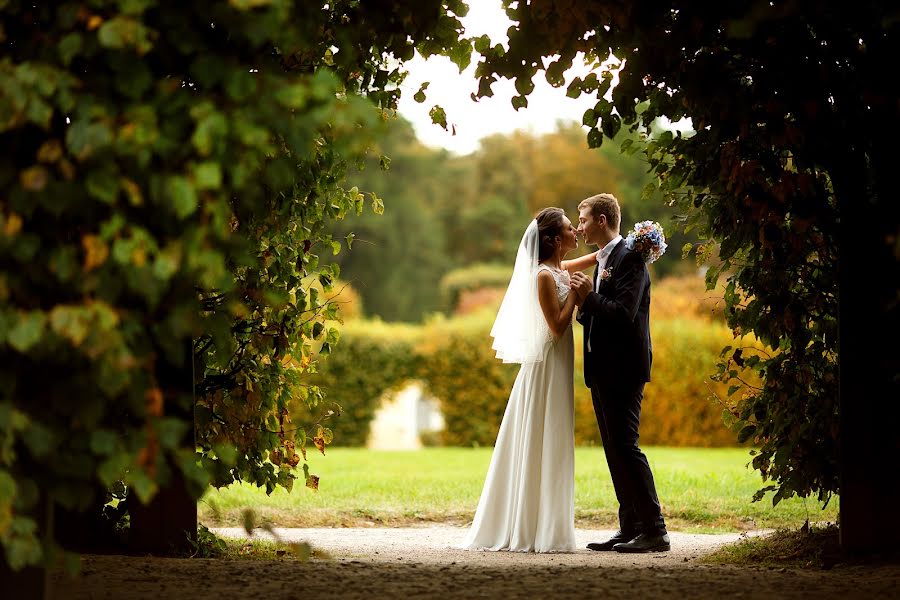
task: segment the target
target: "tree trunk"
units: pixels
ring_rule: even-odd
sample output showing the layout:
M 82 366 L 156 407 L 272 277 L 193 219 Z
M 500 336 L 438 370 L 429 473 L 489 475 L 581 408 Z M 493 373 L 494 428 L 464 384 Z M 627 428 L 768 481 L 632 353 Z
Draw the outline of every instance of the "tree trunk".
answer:
M 140 504 L 135 496 L 129 496 L 130 530 L 129 535 L 131 548 L 134 552 L 157 554 L 177 554 L 189 552 L 197 537 L 197 502 L 182 474 L 180 468 L 169 462 L 171 476 L 147 505 Z M 167 416 L 176 417 L 190 425 L 182 442 L 184 448 L 194 452 L 195 446 L 193 392 L 194 388 L 193 349 L 189 339 L 186 344 L 186 352 L 182 360 L 172 357 L 173 362 L 161 365 L 158 372 L 159 381 L 164 393 Z
M 840 382 L 839 386 L 841 441 L 840 468 L 840 541 L 846 551 L 856 553 L 900 549 L 900 520 L 897 513 L 900 502 L 900 480 L 897 476 L 897 467 L 900 463 L 900 387 L 898 383 L 898 263 L 895 246 L 898 225 L 897 204 L 868 185 L 869 180 L 864 155 L 848 151 L 832 174 L 840 211 L 838 246 L 839 310 L 838 342 Z

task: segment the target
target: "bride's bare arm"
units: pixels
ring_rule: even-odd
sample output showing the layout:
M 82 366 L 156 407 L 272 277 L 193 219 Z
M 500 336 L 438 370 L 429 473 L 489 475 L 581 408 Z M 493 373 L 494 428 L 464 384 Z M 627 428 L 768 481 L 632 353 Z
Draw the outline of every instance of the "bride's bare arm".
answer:
M 564 304 L 560 305 L 557 293 L 556 283 L 550 272 L 543 270 L 538 274 L 538 298 L 544 316 L 555 338 L 559 338 L 570 324 L 575 306 L 575 294 L 570 292 Z
M 577 258 L 563 261 L 561 263 L 562 268 L 568 271 L 570 275 L 577 271 L 581 271 L 590 267 L 596 264 L 596 258 L 598 251 L 592 252 Z

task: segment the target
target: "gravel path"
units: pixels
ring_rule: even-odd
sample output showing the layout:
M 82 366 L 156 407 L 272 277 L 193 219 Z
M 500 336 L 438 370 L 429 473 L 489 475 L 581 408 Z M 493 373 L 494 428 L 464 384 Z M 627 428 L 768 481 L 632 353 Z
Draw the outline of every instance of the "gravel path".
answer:
M 594 552 L 586 549 L 587 542 L 607 540 L 613 534 L 613 530 L 576 530 L 576 552 L 568 554 L 537 554 L 531 553 L 466 551 L 452 548 L 463 540 L 466 529 L 447 525 L 432 525 L 427 527 L 397 528 L 274 529 L 284 542 L 307 541 L 316 549 L 324 550 L 336 560 L 353 560 L 372 563 L 414 562 L 421 564 L 466 564 L 474 566 L 580 566 L 603 567 L 640 566 L 671 566 L 683 564 L 722 545 L 738 541 L 740 534 L 711 535 L 671 532 L 672 550 L 668 552 L 643 554 L 621 554 L 613 552 Z M 215 528 L 214 532 L 224 537 L 248 538 L 244 528 Z M 255 536 L 265 539 L 272 537 L 260 530 Z
M 308 541 L 332 557 L 301 562 L 290 560 L 208 559 L 177 559 L 119 556 L 84 556 L 81 576 L 73 580 L 56 575 L 54 597 L 76 600 L 158 600 L 181 599 L 198 600 L 310 598 L 356 600 L 426 598 L 596 598 L 629 600 L 675 598 L 710 600 L 722 598 L 761 599 L 851 599 L 900 598 L 900 565 L 837 566 L 830 570 L 712 566 L 698 564 L 693 558 L 738 538 L 738 534 L 714 535 L 671 533 L 673 551 L 666 553 L 639 555 L 597 553 L 582 549 L 570 554 L 531 554 L 500 552 L 471 552 L 451 549 L 464 536 L 464 528 L 438 525 L 418 528 L 277 529 L 282 540 Z M 576 537 L 580 548 L 589 541 L 604 539 L 611 531 L 579 530 Z M 215 529 L 222 536 L 246 537 L 242 529 Z

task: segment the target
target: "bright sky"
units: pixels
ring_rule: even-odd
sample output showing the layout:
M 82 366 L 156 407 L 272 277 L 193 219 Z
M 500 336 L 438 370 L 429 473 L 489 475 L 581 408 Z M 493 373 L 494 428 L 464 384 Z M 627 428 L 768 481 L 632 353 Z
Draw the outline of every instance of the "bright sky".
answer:
M 476 150 L 480 138 L 496 133 L 508 133 L 518 129 L 539 133 L 554 131 L 557 120 L 574 120 L 580 123 L 585 110 L 594 106 L 596 98 L 583 95 L 576 100 L 566 96 L 566 87 L 554 88 L 545 82 L 542 71 L 534 79 L 535 89 L 528 97 L 528 107 L 516 111 L 509 101 L 516 94 L 513 81 L 501 79 L 492 86 L 494 96 L 473 103 L 469 95 L 477 90 L 477 81 L 474 76 L 475 60 L 461 75 L 457 67 L 447 57 L 432 57 L 425 61 L 418 55 L 408 63 L 409 75 L 402 86 L 403 94 L 399 104 L 399 112 L 412 123 L 419 139 L 429 146 L 446 148 L 458 154 L 466 154 Z M 468 36 L 489 35 L 492 44 L 507 42 L 506 30 L 512 24 L 502 8 L 499 0 L 471 0 L 469 13 L 462 20 Z M 456 136 L 432 123 L 428 112 L 436 104 L 446 109 L 448 125 L 456 125 Z M 413 96 L 424 81 L 430 82 L 425 103 L 416 103 Z M 566 84 L 576 75 L 585 76 L 587 69 L 583 67 L 577 72 L 574 67 L 566 73 Z

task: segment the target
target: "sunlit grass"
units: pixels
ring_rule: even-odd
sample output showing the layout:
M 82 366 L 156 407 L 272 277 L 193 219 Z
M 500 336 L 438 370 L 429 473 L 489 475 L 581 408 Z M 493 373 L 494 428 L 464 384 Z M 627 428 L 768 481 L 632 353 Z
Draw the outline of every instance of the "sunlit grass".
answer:
M 292 494 L 279 489 L 269 496 L 254 486 L 236 485 L 220 491 L 211 490 L 200 503 L 201 521 L 210 526 L 241 525 L 243 509 L 252 508 L 258 518 L 282 527 L 405 525 L 427 522 L 445 522 L 463 524 L 471 520 L 480 495 L 491 454 L 492 448 L 435 448 L 416 451 L 379 451 L 356 448 L 329 449 L 327 456 L 311 455 L 311 471 L 321 477 L 318 493 L 305 488 L 299 480 Z M 645 448 L 653 469 L 664 514 L 672 530 L 710 532 L 799 527 L 808 517 L 810 521 L 836 521 L 837 509 L 836 499 L 822 512 L 814 502 L 794 498 L 773 507 L 770 498 L 754 504 L 750 499 L 761 484 L 758 473 L 746 468 L 749 457 L 746 449 L 653 448 Z M 576 518 L 580 527 L 615 527 L 617 506 L 602 448 L 576 448 Z
M 852 561 L 852 557 L 846 555 L 841 551 L 839 539 L 839 530 L 833 523 L 822 527 L 806 527 L 790 529 L 780 529 L 772 534 L 761 536 L 749 536 L 736 543 L 724 546 L 701 558 L 700 562 L 708 564 L 725 564 L 746 565 L 751 564 L 772 567 L 801 567 L 828 568 L 839 562 Z

